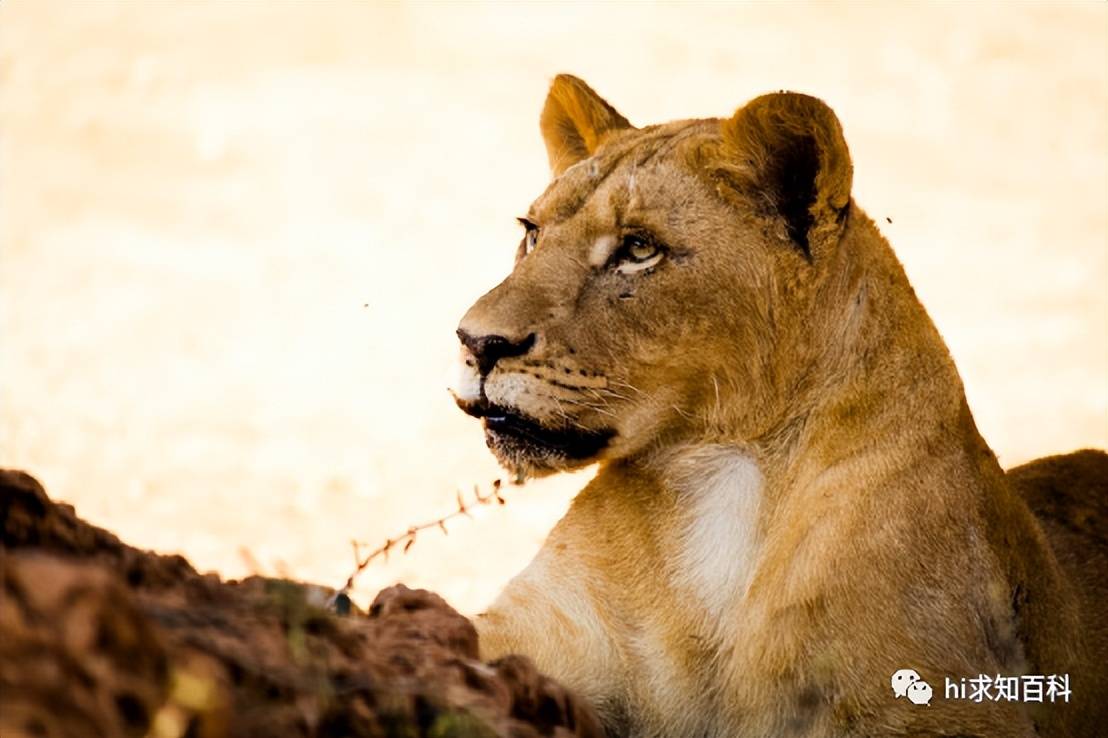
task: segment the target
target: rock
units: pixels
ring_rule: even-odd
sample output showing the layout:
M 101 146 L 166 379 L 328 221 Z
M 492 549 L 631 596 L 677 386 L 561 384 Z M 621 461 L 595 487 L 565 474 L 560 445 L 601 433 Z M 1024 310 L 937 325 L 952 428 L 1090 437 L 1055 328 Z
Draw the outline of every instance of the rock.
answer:
M 322 587 L 254 576 L 239 582 L 224 582 L 214 575 L 200 575 L 183 557 L 159 555 L 129 547 L 112 534 L 83 522 L 70 506 L 52 502 L 34 478 L 16 471 L 0 471 L 0 732 L 5 738 L 149 736 L 155 738 L 362 736 L 603 736 L 593 709 L 517 655 L 486 664 L 478 660 L 477 635 L 471 623 L 435 594 L 398 585 L 380 592 L 367 614 L 336 615 L 323 607 Z

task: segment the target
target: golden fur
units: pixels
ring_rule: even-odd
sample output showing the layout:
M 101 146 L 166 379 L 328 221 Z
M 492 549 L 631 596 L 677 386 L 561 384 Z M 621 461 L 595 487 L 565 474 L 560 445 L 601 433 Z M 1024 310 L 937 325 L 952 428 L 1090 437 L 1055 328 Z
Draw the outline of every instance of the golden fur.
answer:
M 596 704 L 613 736 L 970 736 L 1095 735 L 1105 718 L 1099 696 L 1108 688 L 1103 503 L 1088 503 L 1097 537 L 1063 522 L 1081 499 L 1059 498 L 1050 540 L 975 428 L 954 363 L 887 242 L 851 197 L 852 164 L 836 116 L 821 100 L 789 92 L 758 97 L 726 120 L 690 120 L 636 129 L 578 78 L 557 77 L 540 120 L 555 179 L 532 206 L 514 272 L 468 311 L 459 328 L 466 364 L 457 402 L 485 421 L 488 444 L 504 465 L 522 477 L 600 462 L 599 472 L 550 535 L 543 549 L 478 621 L 484 658 L 519 652 Z M 1073 695 L 1068 705 L 945 700 L 944 677 L 1069 673 Z M 929 707 L 894 698 L 889 677 L 900 668 L 916 669 L 935 691 Z M 1104 499 L 1105 454 L 1088 451 L 1094 480 L 1082 494 Z

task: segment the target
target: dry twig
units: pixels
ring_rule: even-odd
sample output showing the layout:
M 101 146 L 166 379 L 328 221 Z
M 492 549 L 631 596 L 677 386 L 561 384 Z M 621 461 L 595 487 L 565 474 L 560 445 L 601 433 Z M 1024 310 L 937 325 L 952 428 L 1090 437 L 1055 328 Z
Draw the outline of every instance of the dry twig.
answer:
M 389 552 L 398 547 L 402 547 L 402 553 L 407 553 L 414 543 L 420 532 L 438 527 L 444 535 L 449 534 L 445 523 L 461 515 L 470 516 L 470 508 L 495 503 L 502 505 L 506 502 L 501 494 L 502 480 L 496 479 L 491 483 L 492 491 L 482 495 L 480 488 L 475 484 L 473 501 L 467 504 L 461 492 L 457 492 L 457 508 L 452 512 L 440 518 L 418 525 L 411 526 L 402 534 L 394 538 L 389 538 L 379 547 L 363 555 L 363 551 L 367 544 L 356 541 L 351 541 L 355 560 L 355 568 L 335 597 L 346 594 L 353 588 L 354 580 L 375 558 L 382 557 L 387 560 Z

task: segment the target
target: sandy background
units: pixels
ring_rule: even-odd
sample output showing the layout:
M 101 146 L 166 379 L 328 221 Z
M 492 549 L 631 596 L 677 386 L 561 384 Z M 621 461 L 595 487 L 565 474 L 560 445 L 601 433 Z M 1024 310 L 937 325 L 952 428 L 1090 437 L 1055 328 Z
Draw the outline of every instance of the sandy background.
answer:
M 0 464 L 27 468 L 86 517 L 139 545 L 187 554 L 200 568 L 238 576 L 251 567 L 339 585 L 351 569 L 350 539 L 376 541 L 452 507 L 455 489 L 497 477 L 476 422 L 457 412 L 444 389 L 456 322 L 470 302 L 506 274 L 519 233 L 514 221 L 548 179 L 536 121 L 549 79 L 560 70 L 582 75 L 635 123 L 727 113 L 760 92 L 787 87 L 822 96 L 841 116 L 856 164 L 855 194 L 891 239 L 960 365 L 979 424 L 1005 464 L 1108 441 L 1108 5 L 1084 4 L 587 6 L 438 4 L 394 5 L 3 1 L 0 10 Z M 585 476 L 509 489 L 509 504 L 420 541 L 409 555 L 365 572 L 358 599 L 395 580 L 437 589 L 464 610 L 477 610 L 530 558 Z

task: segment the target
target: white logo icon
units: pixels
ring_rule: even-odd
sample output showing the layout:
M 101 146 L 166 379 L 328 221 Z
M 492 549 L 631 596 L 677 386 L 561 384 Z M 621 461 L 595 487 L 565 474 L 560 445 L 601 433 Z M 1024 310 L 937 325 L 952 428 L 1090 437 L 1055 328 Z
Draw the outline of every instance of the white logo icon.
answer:
M 901 669 L 892 674 L 891 685 L 895 698 L 907 697 L 910 702 L 917 705 L 928 705 L 933 695 L 932 687 L 926 682 L 922 680 L 918 672 L 912 669 Z
M 932 697 L 933 693 L 932 686 L 921 680 L 913 683 L 907 688 L 907 697 L 914 705 L 928 705 Z
M 891 681 L 891 685 L 896 698 L 900 698 L 906 696 L 908 687 L 921 679 L 920 675 L 914 669 L 900 669 L 893 674 Z

